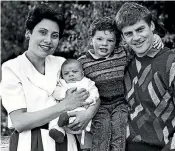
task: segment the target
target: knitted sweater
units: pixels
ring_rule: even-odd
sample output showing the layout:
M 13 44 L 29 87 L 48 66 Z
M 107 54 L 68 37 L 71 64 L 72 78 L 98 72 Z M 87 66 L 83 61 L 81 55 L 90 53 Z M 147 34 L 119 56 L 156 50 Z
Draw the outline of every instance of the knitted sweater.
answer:
M 105 58 L 95 59 L 89 52 L 89 51 L 83 56 L 79 58 L 79 61 L 82 63 L 84 71 L 85 76 L 89 78 L 95 82 L 97 88 L 98 88 L 101 101 L 101 104 L 109 104 L 118 103 L 120 104 L 125 102 L 124 95 L 124 85 L 123 81 L 124 75 L 124 69 L 126 65 L 126 62 L 127 60 L 125 51 L 121 48 L 116 50 L 107 58 Z
M 145 56 L 141 58 L 137 57 L 136 56 L 128 66 L 126 70 L 125 77 L 126 93 L 126 97 L 130 107 L 128 124 L 129 122 L 127 138 L 128 143 L 135 145 L 140 144 L 150 146 L 156 146 L 160 148 L 164 151 L 169 149 L 173 151 L 175 150 L 175 51 L 164 48 L 157 53 L 154 57 Z

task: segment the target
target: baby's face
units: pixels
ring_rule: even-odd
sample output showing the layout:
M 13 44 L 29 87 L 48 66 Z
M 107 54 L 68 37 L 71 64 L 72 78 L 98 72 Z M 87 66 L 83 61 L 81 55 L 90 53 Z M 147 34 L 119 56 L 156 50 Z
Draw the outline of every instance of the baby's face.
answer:
M 82 80 L 83 76 L 84 76 L 83 71 L 79 64 L 74 62 L 70 63 L 72 64 L 67 64 L 62 67 L 62 75 L 63 79 L 67 82 L 65 83 L 74 83 L 74 82 Z

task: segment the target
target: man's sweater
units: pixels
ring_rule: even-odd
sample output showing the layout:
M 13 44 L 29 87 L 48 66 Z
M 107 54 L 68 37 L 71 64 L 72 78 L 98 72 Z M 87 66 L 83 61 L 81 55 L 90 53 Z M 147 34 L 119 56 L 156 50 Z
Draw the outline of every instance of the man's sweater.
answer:
M 142 146 L 142 149 L 147 146 L 147 150 L 149 150 L 149 147 L 162 148 L 160 150 L 164 151 L 169 149 L 173 151 L 175 150 L 175 51 L 165 48 L 161 50 L 153 57 L 146 56 L 139 58 L 140 57 L 135 57 L 126 69 L 125 77 L 126 93 L 127 100 L 129 104 L 130 108 L 129 115 L 130 115 L 129 119 L 128 136 L 127 140 L 128 144 L 133 144 L 133 148 L 137 146 L 137 144 Z

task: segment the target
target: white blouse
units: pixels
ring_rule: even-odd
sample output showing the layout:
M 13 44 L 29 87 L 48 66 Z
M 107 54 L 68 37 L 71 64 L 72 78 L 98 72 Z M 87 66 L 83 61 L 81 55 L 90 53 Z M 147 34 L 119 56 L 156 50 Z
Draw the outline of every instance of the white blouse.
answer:
M 14 59 L 10 60 L 6 62 L 2 65 L 2 79 L 1 83 L 2 103 L 3 105 L 6 109 L 8 113 L 23 108 L 27 108 L 27 112 L 32 112 L 40 110 L 46 108 L 46 104 L 49 99 L 52 99 L 51 95 L 53 92 L 56 86 L 57 80 L 60 76 L 61 66 L 65 59 L 61 57 L 56 57 L 51 55 L 47 57 L 46 56 L 45 65 L 45 75 L 42 74 L 38 72 L 32 64 L 27 58 L 24 52 L 23 54 Z
M 45 62 L 45 75 L 39 73 L 27 58 L 25 52 L 21 55 L 14 59 L 10 60 L 6 62 L 2 65 L 2 76 L 1 87 L 2 103 L 8 113 L 19 109 L 26 108 L 28 112 L 32 112 L 47 108 L 48 101 L 53 101 L 52 95 L 57 83 L 59 77 L 60 79 L 61 66 L 65 59 L 61 57 L 56 57 L 51 55 L 46 57 Z M 23 132 L 19 134 L 19 137 L 17 151 L 31 151 L 31 130 Z M 42 140 L 44 151 L 55 151 L 55 141 L 50 137 L 48 133 L 49 131 L 45 129 L 41 129 Z M 68 151 L 77 151 L 76 142 L 75 137 L 71 134 L 67 134 L 68 142 Z

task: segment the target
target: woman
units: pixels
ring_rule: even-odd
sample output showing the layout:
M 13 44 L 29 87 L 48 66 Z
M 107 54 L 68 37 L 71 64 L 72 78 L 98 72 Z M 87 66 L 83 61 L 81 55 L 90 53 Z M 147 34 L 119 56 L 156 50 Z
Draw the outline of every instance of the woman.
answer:
M 77 150 L 75 139 L 73 135 L 67 134 L 67 141 L 62 144 L 57 144 L 49 137 L 47 123 L 60 115 L 63 111 L 67 111 L 83 105 L 88 105 L 85 101 L 88 96 L 88 92 L 82 89 L 80 90 L 72 89 L 68 90 L 66 97 L 62 102 L 47 108 L 46 105 L 48 101 L 53 101 L 52 93 L 56 86 L 57 78 L 59 78 L 61 66 L 65 59 L 61 57 L 56 57 L 52 56 L 58 45 L 59 39 L 63 32 L 64 24 L 64 20 L 62 14 L 57 12 L 45 4 L 41 4 L 30 11 L 26 23 L 26 36 L 29 41 L 28 50 L 21 55 L 14 59 L 6 62 L 2 65 L 2 102 L 9 115 L 15 130 L 10 139 L 10 151 L 57 151 L 59 150 L 64 151 Z M 78 128 L 84 128 L 95 113 L 99 103 L 88 111 L 87 118 L 83 120 L 84 113 L 74 113 L 78 120 L 76 121 L 69 127 L 75 130 Z

